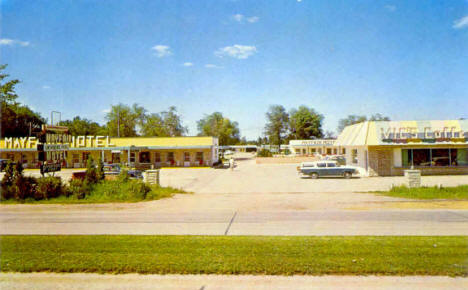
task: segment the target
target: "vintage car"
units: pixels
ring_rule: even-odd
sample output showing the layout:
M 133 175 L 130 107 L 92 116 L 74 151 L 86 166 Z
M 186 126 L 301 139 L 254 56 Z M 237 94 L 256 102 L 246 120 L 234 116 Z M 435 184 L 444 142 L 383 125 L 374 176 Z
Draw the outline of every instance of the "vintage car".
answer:
M 359 173 L 354 167 L 340 166 L 336 161 L 332 161 L 322 160 L 324 161 L 308 162 L 303 162 L 298 168 L 297 166 L 298 173 L 304 175 L 309 176 L 314 179 L 321 177 L 336 176 L 340 176 L 348 179 L 352 177 L 353 175 Z

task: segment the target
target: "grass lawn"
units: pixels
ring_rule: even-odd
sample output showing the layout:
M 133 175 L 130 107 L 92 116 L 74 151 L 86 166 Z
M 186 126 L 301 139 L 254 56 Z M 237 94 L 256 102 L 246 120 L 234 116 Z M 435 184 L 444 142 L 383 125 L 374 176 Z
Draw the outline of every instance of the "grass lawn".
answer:
M 397 186 L 388 191 L 380 191 L 374 192 L 383 195 L 397 197 L 409 198 L 416 199 L 451 199 L 468 200 L 468 185 L 461 185 L 454 187 L 443 187 L 439 188 L 435 186 L 436 187 L 430 187 L 410 188 L 406 186 Z
M 382 275 L 435 275 L 468 276 L 468 237 L 460 236 L 449 237 L 367 236 L 337 237 L 227 236 L 101 236 L 0 236 L 1 255 L 0 264 L 1 271 L 32 272 L 40 271 L 61 272 L 131 273 L 180 274 L 256 274 L 283 275 L 301 274 L 312 275 L 337 274 Z

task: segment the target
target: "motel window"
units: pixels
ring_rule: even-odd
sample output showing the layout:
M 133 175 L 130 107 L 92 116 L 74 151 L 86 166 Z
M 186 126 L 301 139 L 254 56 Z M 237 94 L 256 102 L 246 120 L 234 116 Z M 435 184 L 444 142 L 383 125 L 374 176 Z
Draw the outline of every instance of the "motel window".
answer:
M 316 148 L 312 148 L 312 153 L 316 153 Z
M 74 153 L 73 155 L 72 153 L 72 163 L 78 163 L 80 162 L 79 158 L 79 154 Z
M 333 154 L 337 155 L 337 149 L 333 149 Z
M 325 149 L 327 150 L 326 153 L 327 151 L 327 155 L 331 155 L 332 153 L 332 149 L 330 148 Z
M 10 153 L 7 154 L 7 159 L 12 160 L 10 161 L 14 161 L 14 154 Z
M 135 161 L 135 156 L 136 156 L 135 152 L 130 152 L 130 161 L 129 159 L 130 163 L 134 163 Z
M 174 162 L 174 152 L 168 152 L 167 155 L 167 161 L 170 162 Z
M 87 160 L 88 160 L 90 156 L 90 152 L 83 152 L 82 155 L 83 159 L 82 157 L 83 162 L 87 162 Z
M 342 154 L 345 155 L 346 153 L 346 149 L 344 147 L 342 150 Z
M 202 162 L 203 160 L 203 152 L 197 152 L 196 155 L 196 161 L 198 162 Z
M 301 150 L 299 149 L 295 149 L 295 153 L 298 154 L 300 154 Z
M 320 154 L 322 154 L 322 149 L 320 147 L 318 150 L 319 155 Z
M 139 157 L 139 162 L 142 163 L 148 163 L 152 162 L 150 160 L 150 153 L 148 152 L 140 152 Z
M 188 152 L 184 152 L 184 161 L 186 162 L 190 162 L 190 153 Z
M 118 163 L 122 162 L 120 160 L 120 153 L 112 153 L 112 163 Z
M 306 149 L 303 149 L 302 151 L 303 153 L 301 154 L 305 155 L 306 153 Z
M 358 150 L 356 149 L 352 149 L 352 162 L 355 164 L 359 163 L 358 162 Z
M 158 152 L 156 152 L 155 155 L 155 162 L 157 163 L 161 162 L 161 154 Z

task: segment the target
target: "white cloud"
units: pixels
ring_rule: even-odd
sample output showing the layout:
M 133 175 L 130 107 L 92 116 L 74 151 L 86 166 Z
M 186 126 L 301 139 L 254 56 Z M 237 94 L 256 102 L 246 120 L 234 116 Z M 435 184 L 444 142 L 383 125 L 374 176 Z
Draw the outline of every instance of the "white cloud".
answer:
M 26 41 L 16 40 L 14 39 L 0 38 L 0 46 L 5 45 L 11 46 L 18 45 L 24 47 L 29 46 L 30 44 L 30 42 Z
M 156 52 L 156 56 L 160 58 L 166 57 L 172 55 L 172 52 L 170 51 L 170 47 L 165 45 L 156 45 L 150 48 Z
M 183 66 L 188 67 L 193 66 L 193 63 L 189 62 L 185 62 L 184 64 L 183 62 Z
M 109 109 L 104 109 L 100 112 L 105 113 L 107 113 L 105 114 L 110 113 L 111 110 Z
M 247 20 L 249 23 L 253 23 L 258 22 L 260 18 L 258 16 L 255 16 L 247 18 Z
M 455 21 L 453 27 L 455 29 L 460 29 L 468 27 L 468 15 L 465 16 Z
M 244 19 L 244 15 L 240 14 L 236 14 L 232 16 L 233 19 L 238 22 L 242 22 Z
M 222 68 L 222 66 L 218 66 L 213 64 L 205 64 L 205 68 Z
M 396 11 L 396 9 L 397 9 L 395 5 L 385 5 L 384 8 L 389 11 L 392 12 Z
M 255 46 L 249 46 L 234 44 L 236 45 L 231 46 L 227 46 L 219 49 L 214 53 L 219 57 L 227 56 L 239 59 L 246 59 L 257 52 L 257 50 Z
M 247 17 L 241 14 L 236 14 L 231 17 L 234 21 L 240 22 L 238 23 L 244 23 L 242 22 L 246 21 L 250 23 L 253 23 L 258 22 L 260 18 L 257 16 L 255 16 Z
M 47 85 L 43 85 L 42 88 L 45 89 L 50 89 L 51 87 Z

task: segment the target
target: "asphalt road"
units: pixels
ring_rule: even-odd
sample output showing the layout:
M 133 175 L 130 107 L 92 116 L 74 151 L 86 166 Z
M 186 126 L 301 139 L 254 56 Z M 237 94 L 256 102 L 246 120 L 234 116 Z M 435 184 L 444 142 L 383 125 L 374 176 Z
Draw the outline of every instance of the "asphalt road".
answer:
M 468 235 L 468 210 L 380 210 L 362 211 L 340 210 L 292 211 L 254 212 L 249 211 L 173 212 L 159 212 L 127 210 L 57 210 L 35 211 L 1 210 L 0 215 L 0 234 L 126 234 L 137 235 L 146 234 L 209 235 Z

